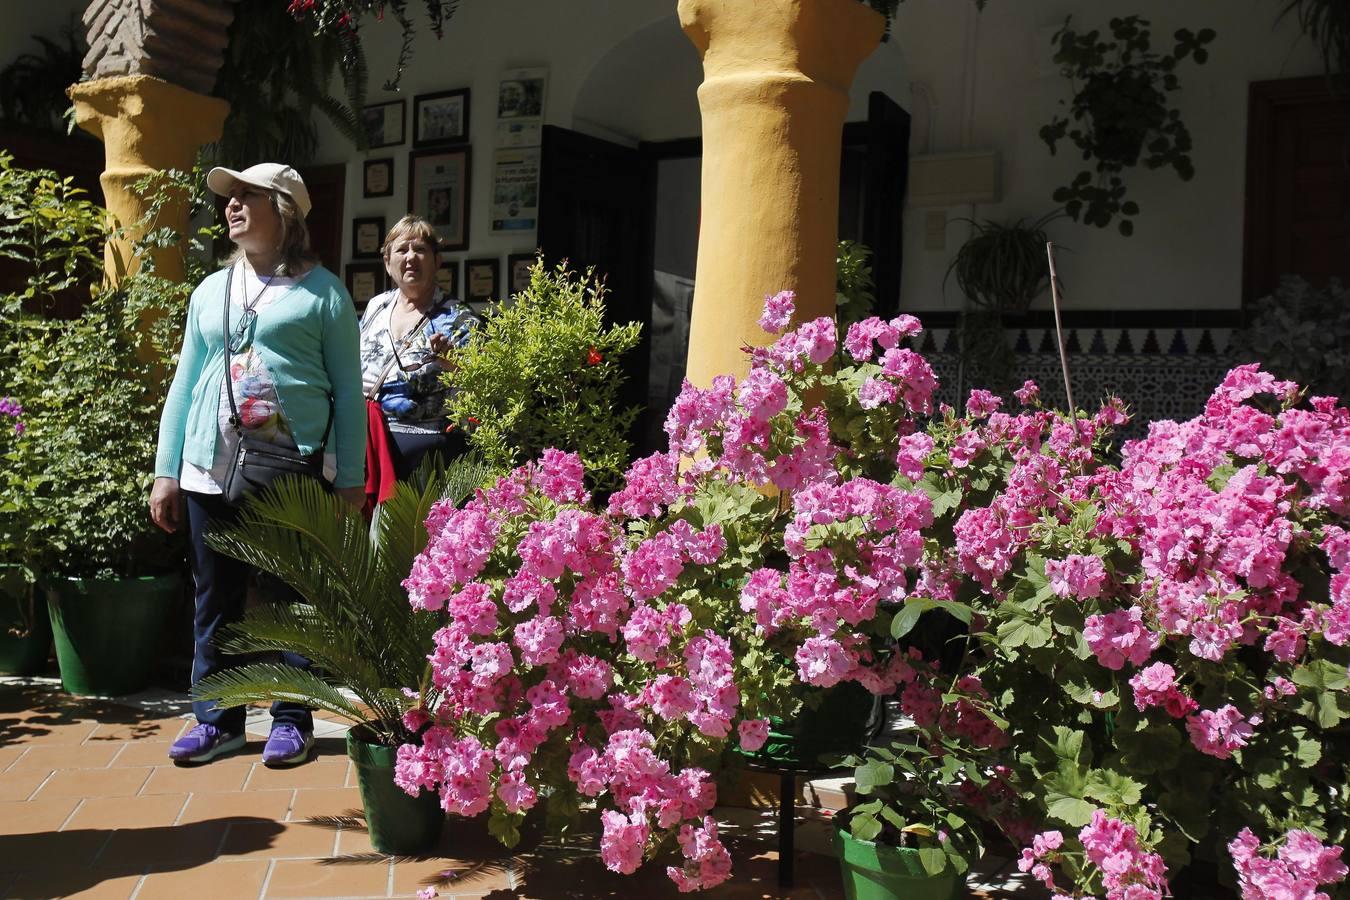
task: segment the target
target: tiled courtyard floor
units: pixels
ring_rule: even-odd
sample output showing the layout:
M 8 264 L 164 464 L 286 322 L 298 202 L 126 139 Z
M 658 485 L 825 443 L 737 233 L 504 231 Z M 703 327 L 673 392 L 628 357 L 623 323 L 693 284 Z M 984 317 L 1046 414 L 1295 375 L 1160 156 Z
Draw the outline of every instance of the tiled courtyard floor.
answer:
M 296 769 L 273 771 L 258 762 L 268 718 L 260 709 L 252 720 L 246 751 L 202 767 L 177 769 L 165 758 L 169 743 L 189 725 L 182 696 L 140 698 L 136 702 L 72 698 L 51 680 L 0 679 L 0 897 L 194 898 L 341 898 L 408 897 L 429 884 L 443 897 L 528 898 L 654 898 L 679 896 L 657 864 L 632 877 L 614 876 L 602 867 L 589 841 L 568 848 L 549 844 L 507 852 L 475 821 L 451 821 L 432 856 L 416 859 L 390 858 L 372 851 L 360 812 L 361 804 L 339 726 L 321 722 L 316 759 Z M 796 888 L 779 889 L 773 812 L 765 810 L 719 810 L 735 861 L 735 879 L 709 893 L 720 898 L 792 897 L 834 900 L 843 896 L 837 864 L 829 854 L 827 818 L 819 810 L 804 811 L 797 831 Z M 1007 860 L 986 860 L 983 882 L 1001 884 L 1009 879 Z M 971 891 L 971 897 L 1002 898 L 1036 895 L 987 887 Z

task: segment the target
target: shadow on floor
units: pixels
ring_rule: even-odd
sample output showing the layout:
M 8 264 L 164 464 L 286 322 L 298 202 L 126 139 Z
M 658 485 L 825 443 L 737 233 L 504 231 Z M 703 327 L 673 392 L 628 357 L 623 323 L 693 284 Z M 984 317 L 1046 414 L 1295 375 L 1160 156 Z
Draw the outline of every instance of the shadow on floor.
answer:
M 169 871 L 198 867 L 223 856 L 250 853 L 270 847 L 286 827 L 271 820 L 251 817 L 234 817 L 174 826 L 124 829 L 86 829 L 0 836 L 0 870 L 8 871 L 13 879 L 4 895 L 13 898 L 41 898 L 73 894 L 91 889 L 106 881 L 124 876 L 137 876 L 148 870 Z M 221 853 L 222 840 L 229 825 L 248 825 L 249 841 L 231 844 L 230 853 Z
M 8 684 L 0 684 L 0 746 L 21 740 L 42 737 L 61 727 L 86 723 L 126 725 L 131 729 L 118 740 L 132 740 L 157 734 L 160 728 L 154 724 L 165 718 L 163 713 L 143 710 L 105 698 L 75 697 L 47 684 Z

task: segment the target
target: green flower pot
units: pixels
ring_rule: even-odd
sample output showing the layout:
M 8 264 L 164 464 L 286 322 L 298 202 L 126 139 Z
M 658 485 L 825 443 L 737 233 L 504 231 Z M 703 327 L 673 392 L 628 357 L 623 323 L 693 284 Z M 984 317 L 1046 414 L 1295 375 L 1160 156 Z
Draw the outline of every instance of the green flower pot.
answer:
M 955 900 L 963 885 L 963 880 L 951 866 L 938 875 L 929 875 L 920 862 L 918 850 L 910 848 L 897 848 L 856 839 L 845 828 L 834 828 L 834 844 L 841 866 L 846 900 Z
M 175 575 L 122 579 L 63 579 L 47 582 L 45 590 L 63 686 L 70 694 L 89 696 L 119 696 L 138 692 L 148 687 L 154 667 L 159 660 L 162 628 L 181 592 L 181 579 Z
M 363 739 L 359 729 L 352 729 L 347 735 L 347 753 L 354 763 L 367 826 L 372 846 L 379 852 L 394 855 L 416 855 L 431 849 L 439 839 L 446 817 L 436 793 L 424 790 L 416 797 L 410 796 L 393 782 L 397 749 Z
M 770 719 L 769 735 L 762 749 L 745 755 L 760 767 L 811 770 L 826 768 L 823 757 L 861 752 L 869 736 L 877 699 L 856 682 L 846 682 L 824 690 L 821 702 L 815 709 L 804 707 L 794 720 L 788 721 L 775 717 Z
M 26 676 L 37 674 L 45 670 L 52 641 L 52 631 L 45 601 L 31 600 L 26 588 L 22 594 L 0 591 L 0 674 Z

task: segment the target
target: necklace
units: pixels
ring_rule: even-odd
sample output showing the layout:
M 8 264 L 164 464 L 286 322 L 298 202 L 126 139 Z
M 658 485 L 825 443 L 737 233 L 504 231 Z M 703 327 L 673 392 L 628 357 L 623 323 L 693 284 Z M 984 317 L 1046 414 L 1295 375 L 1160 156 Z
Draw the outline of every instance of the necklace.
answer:
M 231 336 L 229 347 L 230 353 L 237 353 L 245 346 L 248 333 L 257 316 L 256 307 L 276 276 L 275 271 L 270 275 L 254 298 L 250 301 L 247 295 L 247 286 L 243 276 L 245 270 L 241 269 L 241 280 L 244 293 L 244 303 L 239 322 Z

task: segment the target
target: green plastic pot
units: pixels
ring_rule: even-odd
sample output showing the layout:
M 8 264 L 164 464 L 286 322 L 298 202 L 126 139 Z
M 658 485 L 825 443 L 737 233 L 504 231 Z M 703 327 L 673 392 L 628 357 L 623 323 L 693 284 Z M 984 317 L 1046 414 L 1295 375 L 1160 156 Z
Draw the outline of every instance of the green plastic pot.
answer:
M 423 789 L 417 797 L 410 796 L 395 784 L 393 776 L 397 749 L 369 741 L 361 729 L 352 729 L 347 735 L 347 753 L 354 763 L 371 844 L 378 852 L 394 855 L 416 855 L 427 851 L 437 843 L 444 825 L 446 815 L 440 806 L 438 794 Z
M 45 602 L 32 602 L 28 596 L 20 596 L 0 591 L 0 674 L 26 676 L 37 674 L 45 670 L 52 641 L 52 630 Z
M 175 575 L 121 579 L 63 579 L 50 581 L 44 586 L 63 687 L 70 694 L 86 696 L 119 696 L 138 692 L 148 687 L 154 667 L 159 661 L 161 634 L 173 606 L 181 595 L 181 579 Z
M 797 717 L 791 721 L 771 717 L 768 737 L 761 750 L 744 754 L 762 767 L 801 770 L 819 769 L 826 766 L 821 758 L 861 752 L 870 734 L 877 699 L 857 682 L 846 682 L 824 690 L 820 705 L 813 709 L 804 706 Z
M 846 900 L 955 900 L 963 885 L 963 880 L 951 866 L 938 875 L 929 875 L 920 862 L 918 850 L 910 848 L 897 848 L 856 839 L 844 828 L 834 828 L 834 844 L 841 866 Z

